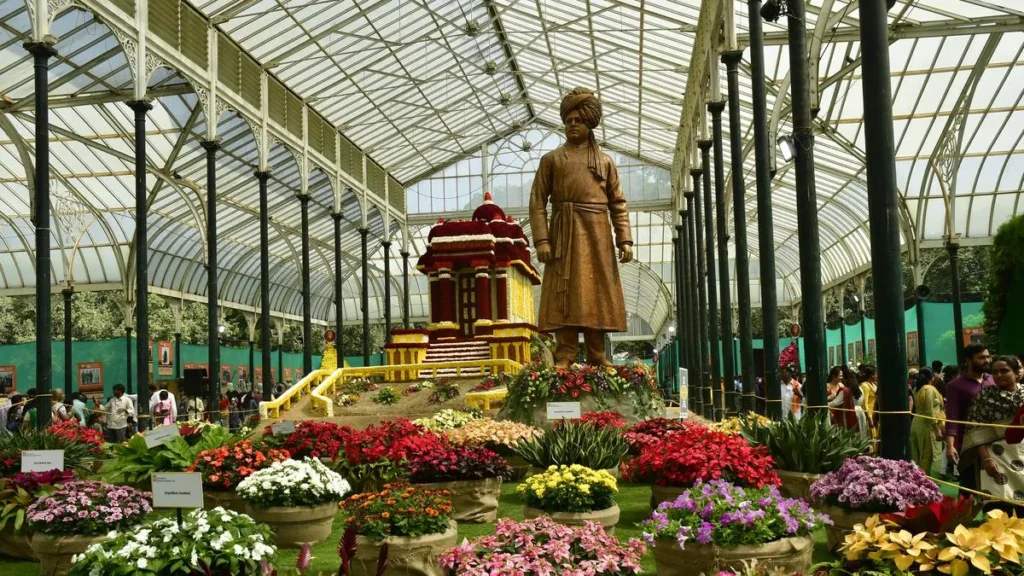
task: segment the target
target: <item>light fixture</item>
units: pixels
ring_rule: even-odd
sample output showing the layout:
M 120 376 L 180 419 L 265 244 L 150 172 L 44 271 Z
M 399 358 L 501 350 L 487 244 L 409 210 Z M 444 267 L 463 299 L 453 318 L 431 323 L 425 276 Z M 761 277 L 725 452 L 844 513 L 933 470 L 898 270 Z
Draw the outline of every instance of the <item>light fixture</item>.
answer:
M 793 160 L 796 151 L 793 140 L 791 135 L 782 135 L 777 138 L 777 142 L 783 161 L 787 163 Z
M 770 22 L 777 22 L 782 14 L 786 12 L 786 8 L 784 2 L 781 0 L 767 0 L 761 8 L 760 10 L 760 14 L 763 20 Z
M 226 329 L 224 325 L 219 325 L 218 330 L 219 333 L 222 334 L 224 333 Z
M 670 326 L 669 328 L 669 332 L 675 332 L 676 329 L 675 326 Z

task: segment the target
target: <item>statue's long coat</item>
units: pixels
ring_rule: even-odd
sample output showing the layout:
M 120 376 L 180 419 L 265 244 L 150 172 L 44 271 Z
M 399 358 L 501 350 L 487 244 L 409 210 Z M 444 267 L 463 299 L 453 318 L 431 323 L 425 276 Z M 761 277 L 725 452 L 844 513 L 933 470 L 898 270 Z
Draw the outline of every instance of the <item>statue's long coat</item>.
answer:
M 602 152 L 597 164 L 602 180 L 588 166 L 588 151 L 585 145 L 579 148 L 564 146 L 543 155 L 533 184 L 530 203 L 530 221 L 535 246 L 548 240 L 555 259 L 545 266 L 538 324 L 540 330 L 549 331 L 564 327 L 577 327 L 616 332 L 626 331 L 626 315 L 615 247 L 632 243 L 629 214 L 614 162 Z M 613 227 L 616 241 L 612 237 Z

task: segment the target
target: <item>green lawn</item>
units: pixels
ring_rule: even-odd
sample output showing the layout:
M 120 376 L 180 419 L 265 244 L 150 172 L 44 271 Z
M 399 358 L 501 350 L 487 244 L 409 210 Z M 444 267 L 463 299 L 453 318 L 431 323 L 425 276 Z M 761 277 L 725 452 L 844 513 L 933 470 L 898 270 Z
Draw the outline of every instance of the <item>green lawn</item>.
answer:
M 622 484 L 616 499 L 621 511 L 621 517 L 615 533 L 621 539 L 641 536 L 637 525 L 649 514 L 650 487 L 642 485 Z M 337 573 L 339 562 L 337 546 L 343 531 L 342 516 L 335 517 L 333 535 L 325 542 L 315 547 L 311 573 L 316 574 L 332 575 Z M 523 519 L 523 504 L 516 492 L 517 483 L 505 483 L 502 488 L 502 495 L 499 505 L 499 516 L 519 520 Z M 38 576 L 40 572 L 38 563 L 15 561 L 0 558 L 0 576 Z M 459 524 L 459 540 L 489 534 L 493 531 L 493 525 Z M 826 549 L 824 531 L 815 534 L 816 547 L 814 557 L 815 562 L 825 561 L 833 557 Z M 278 565 L 282 567 L 293 567 L 297 556 L 298 550 L 282 550 Z M 645 574 L 650 575 L 656 574 L 653 556 L 648 554 L 643 563 Z

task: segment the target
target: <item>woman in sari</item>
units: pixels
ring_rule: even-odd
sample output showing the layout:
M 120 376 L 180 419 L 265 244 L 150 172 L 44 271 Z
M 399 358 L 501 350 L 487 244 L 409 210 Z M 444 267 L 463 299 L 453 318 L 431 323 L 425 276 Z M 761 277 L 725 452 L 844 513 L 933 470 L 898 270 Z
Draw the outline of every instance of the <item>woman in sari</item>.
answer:
M 931 475 L 935 465 L 939 460 L 944 427 L 944 404 L 943 399 L 935 386 L 931 372 L 923 369 L 915 378 L 913 386 L 915 392 L 914 413 L 911 429 L 911 458 L 925 474 Z
M 1020 360 L 1011 356 L 998 356 L 991 361 L 991 372 L 995 385 L 982 388 L 972 401 L 968 413 L 968 421 L 977 423 L 968 427 L 964 440 L 959 466 L 962 478 L 965 474 L 975 474 L 980 491 L 1008 500 L 1024 500 L 1024 444 L 1010 444 L 1005 440 L 1005 428 L 988 426 L 984 424 L 1010 425 L 1016 412 L 1024 405 L 1024 384 L 1017 383 L 1017 372 L 1020 368 Z
M 835 366 L 829 372 L 827 387 L 829 411 L 833 425 L 859 432 L 858 418 L 853 395 L 843 382 L 843 371 L 841 367 Z

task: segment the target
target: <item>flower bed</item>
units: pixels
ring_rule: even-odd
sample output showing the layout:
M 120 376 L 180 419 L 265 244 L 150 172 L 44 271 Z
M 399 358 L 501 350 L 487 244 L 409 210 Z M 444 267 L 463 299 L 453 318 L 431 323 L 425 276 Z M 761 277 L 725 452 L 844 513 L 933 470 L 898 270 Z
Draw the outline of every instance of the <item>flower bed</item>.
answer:
M 429 381 L 425 381 L 408 385 L 403 391 L 403 395 L 408 396 L 420 392 L 424 390 L 430 390 L 434 388 L 433 382 Z
M 623 414 L 627 420 L 643 419 L 663 413 L 664 408 L 654 375 L 642 364 L 607 368 L 587 365 L 574 365 L 569 368 L 546 368 L 537 363 L 527 366 L 508 386 L 509 392 L 501 412 L 503 418 L 529 423 L 545 421 L 546 403 L 556 401 L 580 401 L 585 412 L 614 410 Z
M 399 397 L 393 386 L 384 386 L 374 395 L 372 399 L 374 403 L 385 405 L 390 405 L 398 403 Z
M 513 378 L 511 375 L 503 373 L 486 377 L 478 384 L 471 389 L 470 392 L 484 392 L 495 389 L 507 387 Z
M 96 445 L 85 436 L 74 434 L 63 428 L 58 431 L 51 427 L 43 431 L 33 430 L 24 430 L 14 434 L 0 431 L 0 477 L 9 477 L 21 471 L 21 452 L 28 450 L 63 450 L 65 467 L 85 470 L 89 469 L 92 463 L 103 451 L 96 451 Z
M 194 510 L 186 514 L 180 527 L 174 518 L 165 518 L 154 521 L 143 529 L 117 533 L 104 542 L 90 546 L 77 557 L 68 575 L 74 576 L 150 574 L 162 567 L 169 571 L 160 574 L 208 574 L 242 576 L 262 575 L 262 565 L 272 566 L 276 556 L 276 550 L 271 541 L 269 529 L 246 516 L 229 510 L 217 509 L 213 510 Z M 167 566 L 179 566 L 171 572 Z
M 740 434 L 745 423 L 749 425 L 754 424 L 764 426 L 772 424 L 772 422 L 769 418 L 757 414 L 753 412 L 749 412 L 741 416 L 733 416 L 725 419 L 720 422 L 709 423 L 708 427 L 716 431 L 736 435 Z
M 675 501 L 661 503 L 642 525 L 645 541 L 654 547 L 659 574 L 680 574 L 714 573 L 719 570 L 740 570 L 744 561 L 757 558 L 772 566 L 790 571 L 805 570 L 810 567 L 812 547 L 809 534 L 815 529 L 830 522 L 827 517 L 812 510 L 804 500 L 783 498 L 774 486 L 759 488 L 742 488 L 720 480 L 707 483 L 698 482 L 693 488 L 685 490 Z M 790 539 L 800 539 L 799 543 Z
M 403 477 L 406 471 L 402 461 L 406 459 L 410 448 L 418 444 L 418 449 L 441 448 L 443 441 L 441 437 L 408 420 L 401 419 L 369 426 L 364 430 L 353 430 L 345 443 L 344 454 L 332 466 L 349 481 L 356 492 L 374 492 L 380 490 L 383 485 Z
M 198 423 L 179 424 L 180 438 L 173 438 L 168 442 L 159 447 L 149 448 L 143 435 L 136 434 L 123 444 L 113 446 L 113 457 L 105 472 L 112 480 L 131 485 L 148 485 L 153 472 L 181 472 L 189 468 L 194 462 L 197 455 L 204 451 L 221 447 L 237 440 L 238 436 L 232 435 L 228 428 L 217 425 Z
M 424 450 L 411 448 L 408 455 L 409 480 L 430 489 L 449 491 L 454 508 L 453 519 L 459 522 L 481 523 L 492 522 L 496 519 L 502 479 L 509 471 L 509 466 L 498 454 L 484 447 L 453 447 L 445 445 L 439 449 L 434 447 Z
M 338 474 L 329 469 L 316 458 L 308 458 L 302 461 L 288 460 L 274 463 L 253 473 L 238 484 L 237 493 L 248 504 L 247 513 L 255 520 L 271 527 L 277 546 L 296 548 L 325 541 L 330 535 L 333 517 L 341 500 L 351 489 L 349 484 Z
M 596 576 L 621 576 L 641 573 L 640 560 L 646 552 L 644 542 L 632 538 L 624 545 L 597 525 L 570 527 L 555 523 L 547 518 L 541 517 L 521 522 L 505 519 L 499 520 L 494 535 L 466 541 L 444 553 L 439 562 L 451 576 L 474 576 L 482 574 L 493 574 L 496 567 L 517 567 L 524 576 L 575 574 L 586 574 Z
M 659 442 L 647 445 L 637 457 L 625 466 L 627 478 L 634 482 L 647 483 L 663 486 L 689 487 L 700 481 L 725 480 L 739 486 L 759 488 L 766 485 L 779 485 L 779 479 L 773 469 L 773 460 L 764 447 L 752 447 L 740 437 L 710 430 L 700 426 L 691 426 L 683 433 L 671 434 Z
M 365 378 L 354 378 L 356 379 L 348 380 L 339 386 L 339 392 L 346 394 L 359 394 L 376 391 L 378 388 L 378 384 Z
M 516 490 L 525 497 L 527 506 L 524 511 L 524 518 L 531 519 L 547 514 L 557 523 L 575 526 L 581 526 L 591 521 L 600 525 L 611 535 L 619 519 L 619 509 L 612 496 L 618 491 L 615 478 L 605 470 L 595 470 L 579 465 L 565 466 L 552 466 L 545 471 L 527 478 Z

